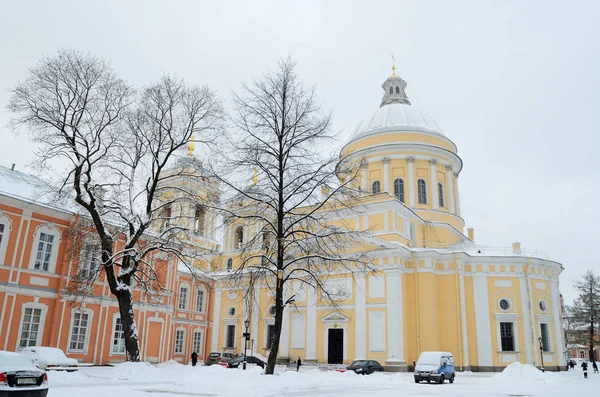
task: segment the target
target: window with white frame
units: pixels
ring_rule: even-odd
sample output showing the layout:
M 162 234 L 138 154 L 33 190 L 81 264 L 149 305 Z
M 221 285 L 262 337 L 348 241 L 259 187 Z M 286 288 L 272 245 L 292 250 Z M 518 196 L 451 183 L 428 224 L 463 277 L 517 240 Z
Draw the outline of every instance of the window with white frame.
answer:
M 185 334 L 185 330 L 181 329 L 177 329 L 179 330 L 176 330 L 175 345 L 174 353 L 177 354 L 183 354 L 184 346 Z
M 4 237 L 5 231 L 6 228 L 4 224 L 0 223 L 0 246 L 1 248 Z
M 226 332 L 226 343 L 225 347 L 228 348 L 234 348 L 235 346 L 235 330 L 236 326 L 234 325 L 227 325 Z
M 377 194 L 381 192 L 381 185 L 379 181 L 374 181 L 372 184 L 372 192 L 373 194 Z
M 125 354 L 126 350 L 125 341 L 125 334 L 123 324 L 119 315 L 115 319 L 113 333 L 113 338 L 112 342 L 111 351 L 114 354 Z
M 0 264 L 4 264 L 5 255 L 8 243 L 8 239 L 11 227 L 10 228 L 11 223 L 9 218 L 0 211 Z
M 419 179 L 418 182 L 418 203 L 421 204 L 427 204 L 427 190 L 426 183 L 424 179 Z
M 39 239 L 34 267 L 35 269 L 40 270 L 48 271 L 52 257 L 52 253 L 55 236 L 51 234 L 43 232 L 40 232 Z
M 200 289 L 197 290 L 196 303 L 196 312 L 203 312 L 204 298 L 204 290 Z
M 549 332 L 549 325 L 546 323 L 541 323 L 540 326 L 540 332 L 542 340 L 542 350 L 545 352 L 550 352 L 551 350 Z
M 394 194 L 399 201 L 404 202 L 404 183 L 403 179 L 399 178 L 398 178 L 394 180 Z
M 194 332 L 193 341 L 193 352 L 195 352 L 199 355 L 201 355 L 202 347 L 202 332 L 200 331 L 196 331 Z
M 41 331 L 42 309 L 38 308 L 26 307 L 24 309 L 22 322 L 21 327 L 21 333 L 19 339 L 19 348 L 22 348 L 32 346 L 36 346 L 38 342 L 38 338 Z
M 269 349 L 271 348 L 273 341 L 275 337 L 275 325 L 268 325 L 267 332 L 266 348 Z
M 86 340 L 89 322 L 89 313 L 82 311 L 74 311 L 72 315 L 72 319 L 71 336 L 69 347 L 69 351 L 86 351 Z
M 232 258 L 229 258 L 227 261 L 227 269 L 226 267 L 227 272 L 231 272 L 232 270 Z
M 179 309 L 184 310 L 187 308 L 188 290 L 188 288 L 184 286 L 183 285 L 180 289 L 178 305 Z
M 99 266 L 100 260 L 100 245 L 93 243 L 87 243 L 84 247 L 81 260 L 80 269 L 80 276 L 86 279 L 92 277 L 97 271 Z
M 515 343 L 514 326 L 514 322 L 500 322 L 501 348 L 503 352 L 511 352 L 515 351 Z
M 438 183 L 438 191 L 439 203 L 439 207 L 444 207 L 444 191 L 442 183 Z
M 204 235 L 206 210 L 205 210 L 204 206 L 200 205 L 201 204 L 196 204 L 195 208 L 194 217 L 194 232 L 199 235 L 202 236 Z

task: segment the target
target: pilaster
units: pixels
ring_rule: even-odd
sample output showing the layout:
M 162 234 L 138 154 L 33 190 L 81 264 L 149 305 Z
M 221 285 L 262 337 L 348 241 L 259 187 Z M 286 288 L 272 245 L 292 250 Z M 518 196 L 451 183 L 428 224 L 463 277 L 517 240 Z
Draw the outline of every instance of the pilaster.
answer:
M 455 204 L 454 191 L 452 177 L 452 172 L 453 166 L 449 164 L 445 166 L 447 171 L 446 174 L 446 183 L 448 194 L 448 204 L 449 212 L 453 214 L 455 213 Z
M 366 278 L 364 273 L 358 273 L 354 275 L 355 281 L 356 298 L 355 299 L 355 356 L 354 360 L 365 359 L 367 358 L 367 350 L 366 309 Z
M 406 187 L 406 192 L 405 192 L 408 196 L 409 207 L 415 207 L 415 189 L 414 166 L 414 157 L 410 156 L 407 157 L 408 169 L 408 183 Z
M 382 160 L 384 173 L 383 171 L 384 177 L 384 184 L 383 188 L 385 192 L 390 193 L 390 187 L 389 168 L 389 164 L 390 160 L 388 157 L 384 157 Z
M 402 283 L 402 271 L 399 269 L 390 269 L 385 271 L 386 277 L 387 307 L 387 319 L 388 357 L 386 361 L 386 369 L 393 372 L 406 371 L 407 367 L 404 358 L 403 318 Z
M 437 172 L 436 168 L 437 160 L 435 159 L 429 159 L 430 167 L 430 183 L 431 187 L 432 207 L 435 209 L 439 209 L 438 185 L 437 180 Z
M 317 318 L 317 290 L 307 286 L 307 323 L 306 328 L 307 332 L 306 339 L 306 355 L 305 362 L 316 362 L 317 360 L 316 350 Z

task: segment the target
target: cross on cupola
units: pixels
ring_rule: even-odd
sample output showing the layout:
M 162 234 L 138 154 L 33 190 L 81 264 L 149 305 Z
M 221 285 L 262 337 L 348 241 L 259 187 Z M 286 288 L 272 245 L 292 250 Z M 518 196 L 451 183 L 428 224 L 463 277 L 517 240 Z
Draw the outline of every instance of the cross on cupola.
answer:
M 394 103 L 398 103 L 410 105 L 411 104 L 405 92 L 407 84 L 403 79 L 396 75 L 395 70 L 395 59 L 392 54 L 392 75 L 386 79 L 382 85 L 382 87 L 384 90 L 384 95 L 380 107 L 390 104 Z

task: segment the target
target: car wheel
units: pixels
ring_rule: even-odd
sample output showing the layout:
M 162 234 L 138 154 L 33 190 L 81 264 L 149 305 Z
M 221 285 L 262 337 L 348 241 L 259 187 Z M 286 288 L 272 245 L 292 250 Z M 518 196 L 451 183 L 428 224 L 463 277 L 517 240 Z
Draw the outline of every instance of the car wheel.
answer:
M 439 384 L 443 384 L 445 380 L 445 377 L 443 373 L 440 377 L 439 382 Z
M 453 384 L 452 383 L 454 382 L 455 376 L 453 373 L 450 379 L 449 378 L 449 383 Z
M 415 383 L 418 383 L 416 384 L 420 383 L 420 380 L 415 378 Z
M 428 377 L 427 382 L 427 383 L 431 383 L 429 382 L 431 381 Z

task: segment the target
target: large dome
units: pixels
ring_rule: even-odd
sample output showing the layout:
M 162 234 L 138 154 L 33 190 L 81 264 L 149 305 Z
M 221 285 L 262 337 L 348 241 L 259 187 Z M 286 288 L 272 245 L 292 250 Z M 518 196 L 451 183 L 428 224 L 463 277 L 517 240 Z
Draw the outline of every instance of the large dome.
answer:
M 353 141 L 362 137 L 381 132 L 392 131 L 418 131 L 443 135 L 442 130 L 432 117 L 425 113 L 410 105 L 401 103 L 390 103 L 381 107 L 369 118 L 360 122 L 352 134 L 349 141 Z

